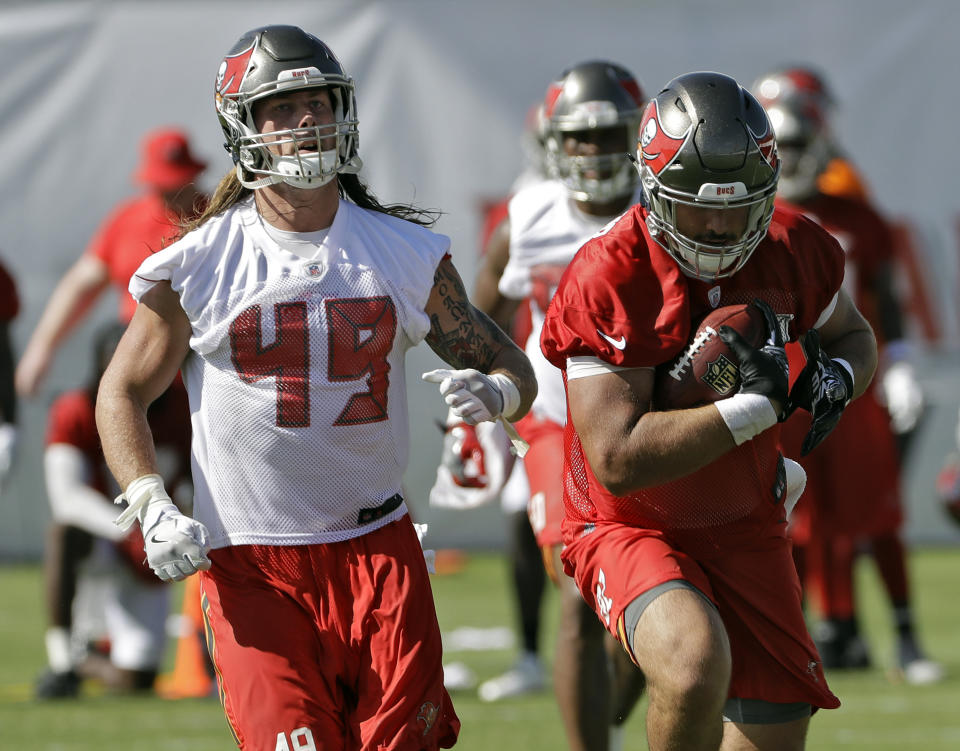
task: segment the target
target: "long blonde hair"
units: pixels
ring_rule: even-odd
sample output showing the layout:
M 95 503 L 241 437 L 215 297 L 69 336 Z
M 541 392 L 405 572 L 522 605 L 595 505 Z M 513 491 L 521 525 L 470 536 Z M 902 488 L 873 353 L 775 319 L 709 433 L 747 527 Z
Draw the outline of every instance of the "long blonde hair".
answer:
M 340 197 L 347 197 L 358 206 L 406 220 L 427 227 L 432 226 L 442 213 L 436 210 L 424 210 L 408 204 L 381 204 L 356 174 L 342 174 L 337 176 Z M 212 218 L 223 213 L 237 203 L 247 198 L 253 191 L 240 183 L 235 169 L 231 169 L 220 181 L 209 202 L 198 216 L 182 223 L 180 237 L 198 228 Z
M 251 194 L 252 190 L 243 186 L 239 181 L 235 169 L 231 169 L 220 181 L 210 200 L 202 212 L 194 218 L 184 221 L 181 225 L 180 238 L 199 227 L 210 219 L 224 212 Z

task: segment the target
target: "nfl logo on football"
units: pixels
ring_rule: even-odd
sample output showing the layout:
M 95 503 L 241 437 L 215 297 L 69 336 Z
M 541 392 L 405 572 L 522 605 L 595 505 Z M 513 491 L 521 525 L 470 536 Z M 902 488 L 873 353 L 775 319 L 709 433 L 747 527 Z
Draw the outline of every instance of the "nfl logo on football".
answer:
M 702 379 L 706 384 L 712 388 L 719 394 L 724 395 L 734 388 L 738 374 L 736 365 L 729 359 L 721 355 L 718 359 L 709 363 Z

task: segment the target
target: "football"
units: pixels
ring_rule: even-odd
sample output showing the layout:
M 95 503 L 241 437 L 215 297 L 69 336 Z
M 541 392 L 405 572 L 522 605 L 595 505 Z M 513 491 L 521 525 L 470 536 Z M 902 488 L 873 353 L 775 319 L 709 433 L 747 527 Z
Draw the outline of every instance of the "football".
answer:
M 680 409 L 698 406 L 731 396 L 736 393 L 740 385 L 738 358 L 719 336 L 718 329 L 725 324 L 737 331 L 753 346 L 759 346 L 765 341 L 767 334 L 764 315 L 756 306 L 740 304 L 721 307 L 709 312 L 697 325 L 688 343 L 676 358 L 657 367 L 656 371 L 653 402 L 655 409 Z

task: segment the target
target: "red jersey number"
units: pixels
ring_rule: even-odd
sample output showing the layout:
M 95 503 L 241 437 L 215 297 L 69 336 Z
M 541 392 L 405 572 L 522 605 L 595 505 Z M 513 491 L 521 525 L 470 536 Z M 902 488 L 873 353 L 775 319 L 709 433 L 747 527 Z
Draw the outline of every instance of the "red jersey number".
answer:
M 346 406 L 333 424 L 339 425 L 360 424 L 387 420 L 388 375 L 390 367 L 387 358 L 392 348 L 397 324 L 396 312 L 392 300 L 388 297 L 341 299 L 328 300 L 326 304 L 329 342 L 328 377 L 331 382 L 366 379 L 369 390 L 352 395 Z
M 240 378 L 249 384 L 270 377 L 276 378 L 277 395 L 276 422 L 279 427 L 308 427 L 310 423 L 310 404 L 309 381 L 310 353 L 306 302 L 275 304 L 276 335 L 274 343 L 267 347 L 262 347 L 262 319 L 261 306 L 254 305 L 240 313 L 230 326 L 230 337 L 233 363 Z
M 386 420 L 389 365 L 387 361 L 396 330 L 396 312 L 390 297 L 372 298 L 338 299 L 326 301 L 328 329 L 328 377 L 331 382 L 365 380 L 369 390 L 352 394 L 334 425 L 352 425 Z M 271 376 L 276 379 L 277 393 L 276 422 L 279 427 L 308 427 L 310 423 L 310 347 L 306 302 L 275 304 L 276 335 L 273 345 L 262 347 L 262 306 L 254 305 L 240 313 L 230 326 L 232 360 L 240 378 L 249 384 Z

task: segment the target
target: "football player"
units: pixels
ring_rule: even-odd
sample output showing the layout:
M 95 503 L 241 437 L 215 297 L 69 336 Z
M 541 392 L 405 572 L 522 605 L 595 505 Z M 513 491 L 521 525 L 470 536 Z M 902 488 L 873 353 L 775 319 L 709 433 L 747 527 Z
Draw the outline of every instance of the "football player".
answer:
M 768 101 L 765 107 L 776 133 L 782 167 L 777 201 L 788 202 L 830 232 L 845 251 L 845 287 L 872 326 L 880 345 L 880 371 L 863 398 L 852 404 L 843 422 L 817 451 L 799 460 L 809 476 L 806 493 L 791 519 L 790 531 L 801 578 L 815 596 L 821 617 L 815 632 L 825 667 L 860 668 L 870 665 L 869 652 L 861 636 L 856 616 L 853 563 L 859 549 L 869 549 L 891 601 L 897 644 L 897 665 L 909 683 L 929 683 L 942 677 L 942 667 L 925 656 L 916 636 L 902 531 L 903 520 L 898 434 L 914 429 L 923 407 L 922 394 L 909 361 L 902 313 L 893 282 L 895 261 L 894 238 L 888 223 L 863 199 L 833 195 L 823 191 L 819 178 L 828 167 L 829 141 L 827 115 L 814 97 L 795 95 Z M 808 416 L 801 413 L 788 420 L 783 430 L 783 452 L 798 457 L 801 442 L 809 426 Z M 798 348 L 791 348 L 791 368 L 798 373 L 804 360 Z
M 176 128 L 159 128 L 144 135 L 141 144 L 141 161 L 133 175 L 134 180 L 145 187 L 143 194 L 119 204 L 103 222 L 86 249 L 60 280 L 50 297 L 16 367 L 15 382 L 20 396 L 35 396 L 42 384 L 58 349 L 105 291 L 112 286 L 119 294 L 118 319 L 126 323 L 132 317 L 135 305 L 126 293 L 126 287 L 132 274 L 143 260 L 179 236 L 182 222 L 196 217 L 196 212 L 206 199 L 197 190 L 194 182 L 207 166 L 192 154 L 186 133 Z
M 474 301 L 502 326 L 509 326 L 522 302 L 528 303 L 531 325 L 525 348 L 537 375 L 539 390 L 530 413 L 516 428 L 531 446 L 522 461 L 529 485 L 528 514 L 548 572 L 560 590 L 561 612 L 553 666 L 553 685 L 571 749 L 606 751 L 642 688 L 642 675 L 613 649 L 618 687 L 613 696 L 603 630 L 560 564 L 563 476 L 563 432 L 567 414 L 561 374 L 544 359 L 539 344 L 544 314 L 563 272 L 581 245 L 640 199 L 638 176 L 630 158 L 644 101 L 641 87 L 632 73 L 619 64 L 604 60 L 589 60 L 569 67 L 548 87 L 542 108 L 542 137 L 548 178 L 518 190 L 509 201 L 507 217 L 492 231 L 478 279 Z M 486 685 L 491 697 L 501 685 L 520 682 L 509 672 Z
M 151 690 L 163 656 L 170 591 L 143 563 L 143 539 L 138 529 L 126 532 L 113 523 L 117 513 L 95 423 L 94 406 L 98 383 L 126 326 L 116 323 L 104 326 L 95 334 L 92 376 L 86 386 L 60 393 L 50 406 L 44 460 L 44 476 L 52 514 L 43 555 L 48 623 L 44 638 L 49 665 L 35 685 L 36 698 L 51 699 L 77 696 L 82 678 L 93 679 L 114 692 Z M 181 389 L 171 389 L 150 406 L 148 420 L 167 485 L 181 492 L 175 494 L 189 504 L 190 464 L 189 454 L 190 426 L 180 418 L 188 408 L 173 401 L 186 396 Z M 105 636 L 109 643 L 109 654 L 102 654 L 88 645 Z
M 430 492 L 430 505 L 443 508 L 474 508 L 498 499 L 505 518 L 505 550 L 520 645 L 520 654 L 507 671 L 483 682 L 478 690 L 483 701 L 497 701 L 543 690 L 546 684 L 546 672 L 540 656 L 542 609 L 547 579 L 541 555 L 531 528 L 527 510 L 529 489 L 522 462 L 516 462 L 509 438 L 500 424 L 467 425 L 450 412 L 443 425 L 444 439 L 436 480 Z M 507 215 L 510 197 L 523 187 L 545 179 L 542 118 L 543 103 L 541 99 L 528 109 L 521 141 L 524 167 L 512 184 L 508 195 L 484 206 L 479 245 L 482 254 L 486 252 L 491 234 Z M 495 288 L 504 261 L 493 264 L 484 258 L 477 276 L 473 302 L 486 312 L 490 312 L 479 299 L 485 289 Z M 530 328 L 529 308 L 522 304 L 511 320 L 496 319 L 497 323 L 522 347 Z M 451 669 L 445 673 L 447 687 L 472 688 L 476 683 L 475 675 L 456 666 L 446 666 Z
M 97 417 L 105 453 L 128 505 L 119 522 L 140 521 L 148 563 L 162 579 L 180 580 L 200 571 L 204 615 L 226 715 L 240 748 L 369 748 L 428 751 L 455 744 L 460 724 L 443 684 L 440 635 L 423 552 L 401 488 L 409 447 L 404 359 L 407 350 L 424 339 L 450 367 L 423 374 L 467 423 L 523 417 L 537 391 L 527 356 L 490 320 L 471 305 L 449 254 L 449 239 L 426 229 L 433 216 L 408 205 L 382 205 L 359 178 L 358 117 L 353 82 L 326 43 L 297 27 L 274 25 L 252 29 L 240 38 L 221 62 L 215 85 L 216 110 L 235 169 L 225 176 L 196 228 L 143 263 L 131 280 L 130 291 L 140 303 L 100 387 Z M 142 412 L 182 368 L 193 415 L 194 517 L 183 515 L 171 504 L 157 471 Z
M 806 156 L 803 162 L 789 169 L 785 166 L 781 178 L 780 193 L 789 192 L 794 184 L 802 182 L 815 182 L 819 190 L 830 195 L 838 195 L 853 199 L 866 201 L 869 195 L 866 185 L 857 169 L 844 153 L 835 139 L 825 131 L 824 136 Z M 835 97 L 821 74 L 808 66 L 792 65 L 774 69 L 757 78 L 750 89 L 764 107 L 777 102 L 788 101 L 802 103 L 826 122 L 835 107 Z
M 570 417 L 563 440 L 566 457 L 562 561 L 584 598 L 645 674 L 649 699 L 646 725 L 650 749 L 802 749 L 812 711 L 840 705 L 827 685 L 817 651 L 804 623 L 799 585 L 787 535 L 784 502 L 789 494 L 784 463 L 777 448 L 779 419 L 798 406 L 811 412 L 814 419 L 803 448 L 810 451 L 834 428 L 848 402 L 866 390 L 876 365 L 876 346 L 871 329 L 842 288 L 843 252 L 828 233 L 801 215 L 773 207 L 780 167 L 773 130 L 759 102 L 732 78 L 712 71 L 681 75 L 662 88 L 644 110 L 637 153 L 645 199 L 581 248 L 565 273 L 547 311 L 541 342 L 546 357 L 563 371 Z M 767 340 L 756 349 L 727 327 L 720 334 L 737 355 L 742 381 L 738 393 L 704 406 L 664 411 L 650 407 L 656 366 L 671 361 L 686 344 L 694 322 L 712 308 L 739 303 L 757 304 L 766 319 Z M 802 339 L 811 363 L 789 391 L 784 341 Z

